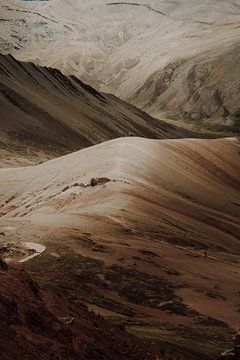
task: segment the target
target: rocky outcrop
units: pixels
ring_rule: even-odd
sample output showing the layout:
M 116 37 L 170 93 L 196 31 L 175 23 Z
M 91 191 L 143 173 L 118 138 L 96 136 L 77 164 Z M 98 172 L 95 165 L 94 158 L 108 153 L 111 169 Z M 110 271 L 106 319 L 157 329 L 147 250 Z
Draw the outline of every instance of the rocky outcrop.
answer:
M 240 360 L 240 329 L 239 331 L 234 338 L 234 347 L 230 350 L 228 350 L 223 353 L 222 354 L 219 360 Z
M 101 178 L 92 178 L 91 181 L 91 186 L 93 187 L 98 185 L 102 185 L 106 183 L 112 181 L 108 178 L 104 177 L 99 177 Z

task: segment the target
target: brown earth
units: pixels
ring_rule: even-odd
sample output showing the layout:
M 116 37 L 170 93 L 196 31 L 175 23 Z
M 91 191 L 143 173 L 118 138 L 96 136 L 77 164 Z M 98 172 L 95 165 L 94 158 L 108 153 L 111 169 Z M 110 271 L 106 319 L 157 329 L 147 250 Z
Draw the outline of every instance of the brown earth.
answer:
M 87 359 L 92 360 L 111 359 L 135 359 L 148 360 L 157 359 L 157 352 L 152 343 L 143 341 L 126 332 L 123 326 L 116 326 L 87 310 L 86 306 L 82 305 L 75 306 L 63 298 L 56 296 L 52 297 L 41 291 L 36 283 L 21 269 L 15 266 L 8 269 L 2 261 L 0 267 L 0 351 L 2 360 L 13 359 L 17 360 L 28 359 L 42 360 L 57 359 L 61 360 L 68 359 L 74 360 Z
M 215 359 L 222 350 L 230 346 L 233 332 L 238 328 L 240 320 L 239 305 L 239 232 L 240 226 L 239 141 L 235 139 L 203 140 L 192 139 L 166 140 L 153 140 L 134 138 L 124 138 L 110 141 L 37 166 L 0 170 L 1 191 L 1 211 L 0 226 L 5 235 L 1 237 L 1 243 L 22 249 L 21 241 L 40 243 L 46 247 L 46 252 L 26 263 L 25 267 L 46 291 L 66 297 L 77 304 L 84 301 L 88 307 L 113 321 L 124 325 L 131 332 L 141 337 L 150 339 L 174 354 L 179 354 L 183 359 L 206 360 Z M 5 254 L 6 258 L 17 260 L 23 257 L 21 251 Z M 90 186 L 93 179 L 98 179 L 96 186 Z

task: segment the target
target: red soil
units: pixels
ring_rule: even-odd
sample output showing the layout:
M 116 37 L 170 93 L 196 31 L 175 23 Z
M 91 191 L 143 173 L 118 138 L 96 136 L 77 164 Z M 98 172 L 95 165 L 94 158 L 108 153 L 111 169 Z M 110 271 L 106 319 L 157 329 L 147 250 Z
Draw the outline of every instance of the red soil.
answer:
M 61 360 L 68 359 L 99 359 L 124 359 L 128 360 L 135 359 L 141 360 L 150 359 L 156 359 L 151 343 L 147 343 L 134 337 L 122 328 L 114 325 L 91 312 L 83 305 L 77 306 L 68 304 L 58 297 L 52 297 L 40 291 L 38 285 L 22 270 L 16 267 L 9 269 L 0 260 L 0 348 L 1 360 L 13 359 L 18 360 L 29 359 L 42 360 L 57 359 Z

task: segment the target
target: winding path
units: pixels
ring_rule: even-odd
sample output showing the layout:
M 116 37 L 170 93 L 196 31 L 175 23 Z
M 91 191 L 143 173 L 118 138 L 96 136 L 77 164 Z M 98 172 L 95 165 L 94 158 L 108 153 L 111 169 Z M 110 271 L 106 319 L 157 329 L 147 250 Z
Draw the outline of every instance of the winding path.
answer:
M 34 253 L 20 260 L 19 259 L 19 263 L 23 263 L 28 261 L 42 254 L 46 249 L 47 248 L 43 245 L 37 243 L 31 242 L 23 242 L 22 244 L 25 248 L 29 250 L 33 250 L 34 252 Z

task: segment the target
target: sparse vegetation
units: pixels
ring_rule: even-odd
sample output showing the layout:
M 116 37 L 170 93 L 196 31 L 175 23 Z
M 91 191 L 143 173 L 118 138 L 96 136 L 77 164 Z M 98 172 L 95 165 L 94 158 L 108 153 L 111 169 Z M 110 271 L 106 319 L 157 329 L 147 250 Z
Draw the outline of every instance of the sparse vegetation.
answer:
M 207 291 L 206 294 L 208 297 L 216 299 L 221 299 L 225 301 L 226 299 L 227 298 L 214 289 L 211 289 Z

